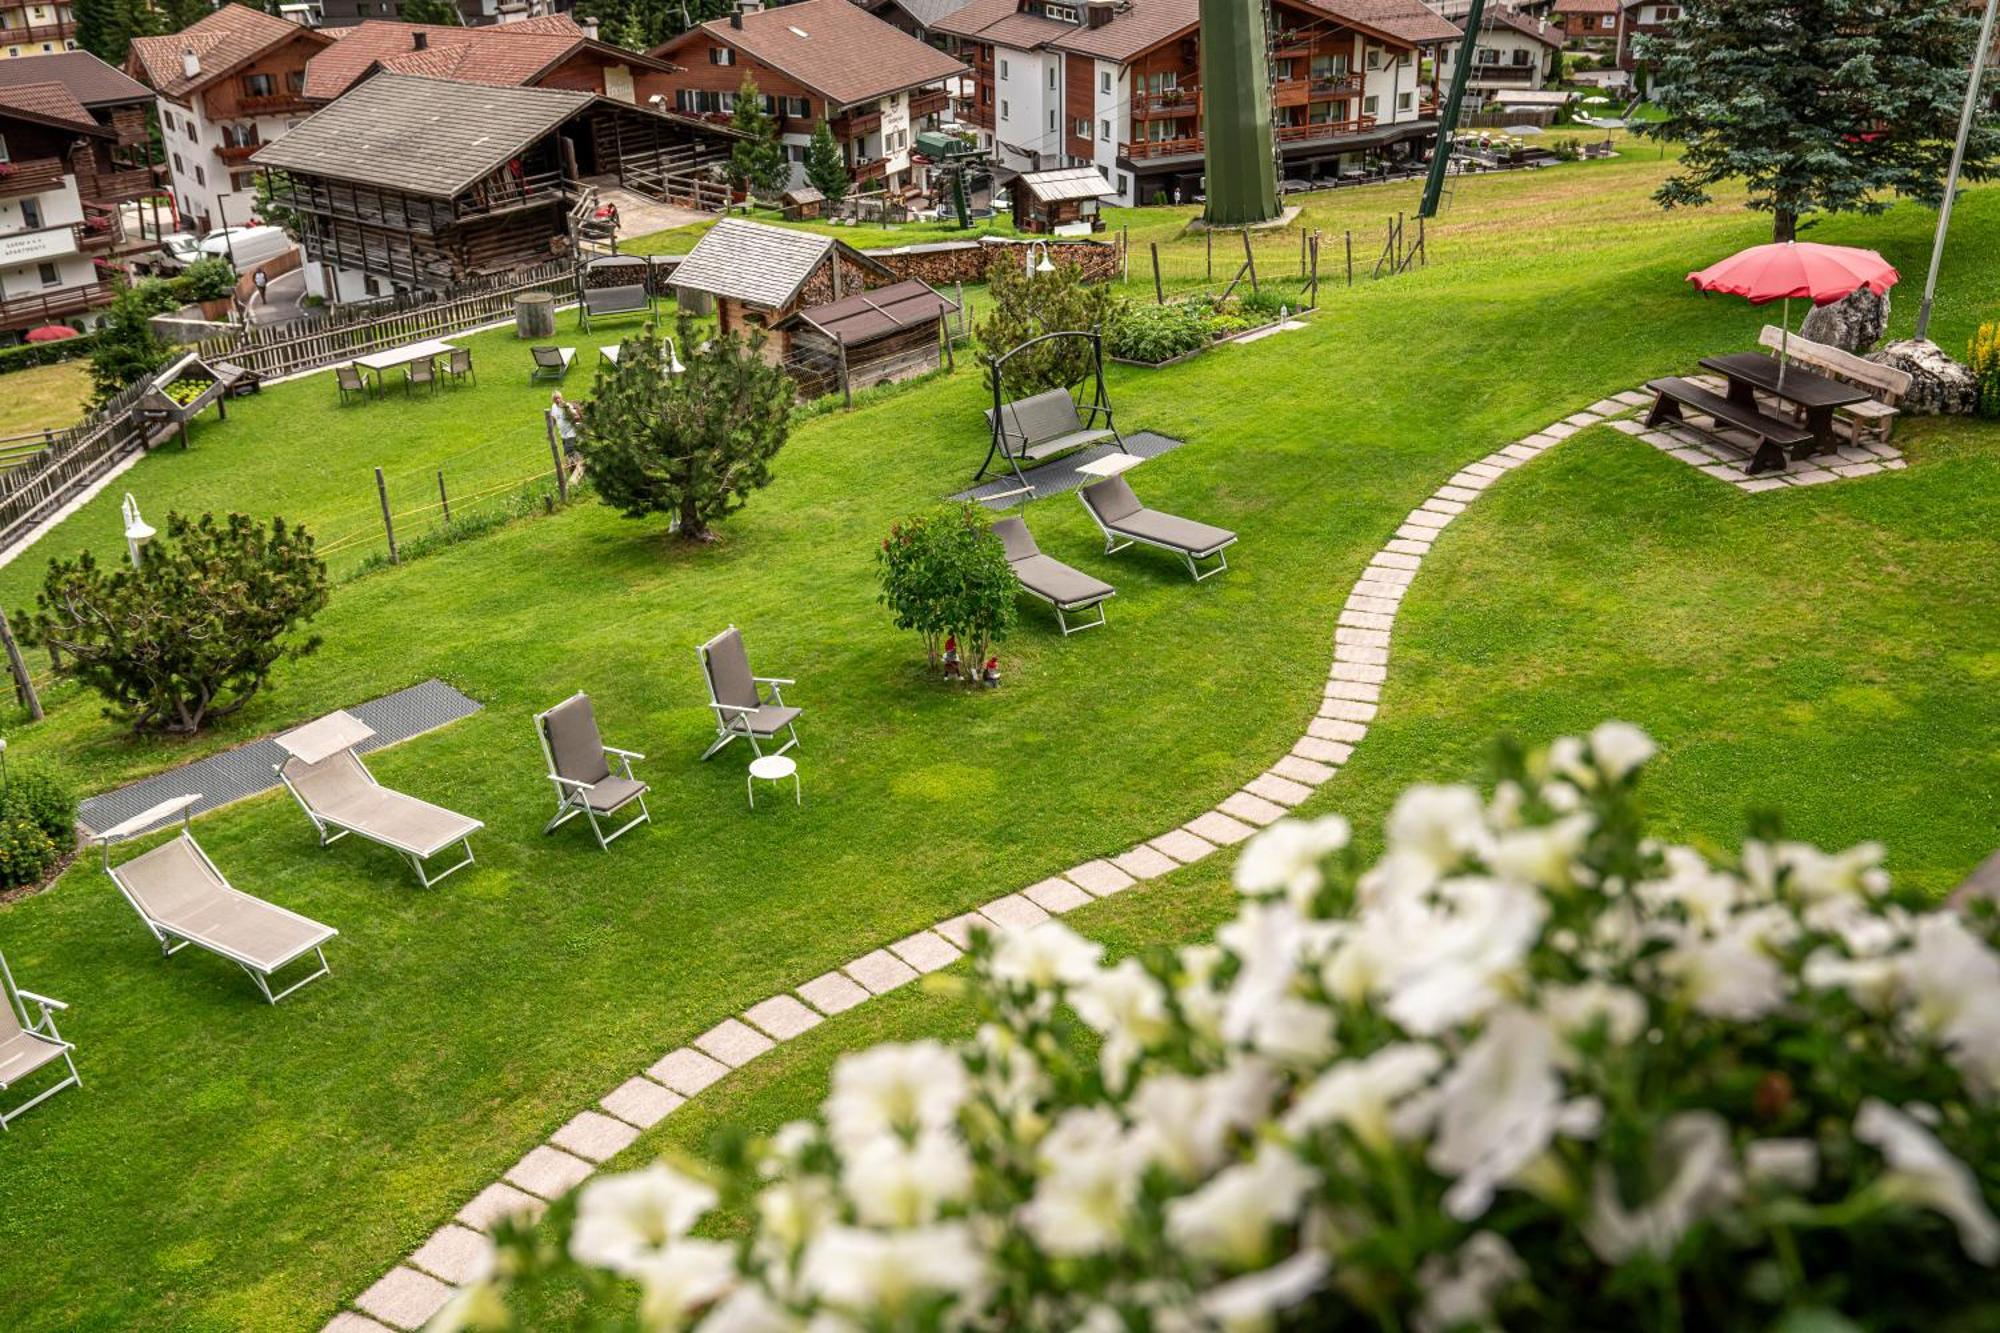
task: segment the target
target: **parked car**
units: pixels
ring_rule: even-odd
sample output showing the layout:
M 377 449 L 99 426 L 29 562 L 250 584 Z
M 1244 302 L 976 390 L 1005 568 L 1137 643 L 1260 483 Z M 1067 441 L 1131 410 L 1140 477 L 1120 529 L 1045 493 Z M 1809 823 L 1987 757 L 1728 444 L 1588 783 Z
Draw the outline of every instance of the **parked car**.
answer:
M 292 250 L 296 244 L 282 227 L 265 225 L 219 229 L 202 240 L 199 251 L 203 257 L 221 257 L 229 260 L 239 273 L 249 273 L 260 265 Z

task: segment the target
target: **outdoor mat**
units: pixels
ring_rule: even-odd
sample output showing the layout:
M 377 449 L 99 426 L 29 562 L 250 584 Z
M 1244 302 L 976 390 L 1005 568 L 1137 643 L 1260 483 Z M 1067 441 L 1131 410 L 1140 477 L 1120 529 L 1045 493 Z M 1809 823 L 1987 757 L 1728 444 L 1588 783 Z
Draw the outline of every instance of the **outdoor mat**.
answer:
M 192 817 L 281 785 L 275 767 L 287 757 L 272 737 L 239 748 L 198 760 L 137 783 L 81 802 L 78 821 L 94 834 L 159 803 L 198 792 L 202 799 L 189 810 Z M 365 753 L 421 735 L 477 712 L 482 705 L 441 680 L 432 679 L 348 709 L 377 734 L 356 749 Z
M 950 496 L 952 500 L 975 501 L 997 510 L 1012 508 L 1029 499 L 1041 499 L 1075 490 L 1091 479 L 1077 470 L 1082 465 L 1118 451 L 1114 443 L 1089 448 L 1025 471 L 1031 495 L 1018 495 L 1021 483 L 1010 471 L 991 478 L 977 486 Z M 1141 458 L 1153 458 L 1181 447 L 1185 442 L 1151 431 L 1139 431 L 1123 436 L 1129 452 Z

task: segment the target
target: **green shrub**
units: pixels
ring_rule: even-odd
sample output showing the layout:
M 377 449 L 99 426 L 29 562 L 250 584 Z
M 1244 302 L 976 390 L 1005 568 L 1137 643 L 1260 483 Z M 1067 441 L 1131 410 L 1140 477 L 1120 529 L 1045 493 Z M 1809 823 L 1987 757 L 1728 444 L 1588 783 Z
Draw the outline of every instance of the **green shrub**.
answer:
M 0 374 L 79 359 L 90 355 L 95 343 L 95 334 L 83 334 L 73 338 L 49 342 L 25 343 L 0 349 Z
M 1300 297 L 1295 293 L 1268 286 L 1252 291 L 1239 291 L 1235 301 L 1240 311 L 1248 315 L 1261 317 L 1256 322 L 1267 323 L 1278 317 L 1281 310 L 1297 310 Z
M 1269 321 L 1247 315 L 1234 313 L 1218 313 L 1207 318 L 1205 323 L 1212 337 L 1217 339 L 1229 337 L 1249 330 Z
M 207 257 L 190 264 L 173 284 L 177 295 L 189 303 L 198 303 L 229 298 L 235 291 L 237 276 L 229 261 L 220 257 Z
M 1989 322 L 1981 325 L 1969 343 L 1968 363 L 1978 387 L 1977 410 L 1980 416 L 2000 419 L 2000 323 Z
M 1101 330 L 1111 322 L 1112 306 L 1108 285 L 1090 283 L 1077 263 L 1062 258 L 1050 273 L 1030 273 L 1026 267 L 1027 251 L 1019 246 L 996 247 L 988 268 L 988 316 L 975 326 L 974 341 L 981 356 L 987 359 L 986 384 L 992 393 L 991 362 L 1036 337 L 1052 332 Z M 1006 360 L 1002 390 L 1007 397 L 1026 396 L 1046 389 L 1074 385 L 1093 372 L 1090 344 L 1080 339 L 1058 339 Z
M 74 845 L 77 800 L 73 790 L 59 774 L 43 764 L 29 762 L 9 765 L 4 799 L 0 799 L 0 818 L 8 821 L 25 820 L 37 826 L 58 846 Z
M 1159 306 L 1131 304 L 1117 311 L 1107 341 L 1108 354 L 1121 359 L 1157 364 L 1207 346 L 1212 339 L 1210 324 L 1213 317 L 1204 313 L 1208 303 L 1203 302 L 1200 307 L 1187 303 Z
M 0 817 L 0 888 L 15 888 L 36 883 L 54 866 L 61 856 L 58 846 L 39 825 L 28 819 Z
M 1016 622 L 1018 583 L 1000 539 L 992 530 L 990 517 L 980 505 L 963 502 L 941 506 L 895 524 L 875 555 L 881 589 L 877 600 L 891 610 L 897 628 L 916 631 L 923 638 L 930 663 L 937 664 L 945 639 L 957 637 L 967 666 L 977 668 Z

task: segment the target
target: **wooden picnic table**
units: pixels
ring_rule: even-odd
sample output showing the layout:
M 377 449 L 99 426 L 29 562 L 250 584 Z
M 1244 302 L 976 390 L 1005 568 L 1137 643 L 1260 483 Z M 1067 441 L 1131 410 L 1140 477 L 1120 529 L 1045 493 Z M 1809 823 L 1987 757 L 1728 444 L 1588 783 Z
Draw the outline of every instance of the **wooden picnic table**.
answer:
M 1728 384 L 1727 396 L 1731 401 L 1755 410 L 1758 391 L 1799 407 L 1814 441 L 1793 451 L 1795 460 L 1837 448 L 1833 419 L 1838 408 L 1869 400 L 1872 392 L 1807 370 L 1794 363 L 1784 365 L 1780 376 L 1780 361 L 1758 351 L 1702 358 L 1700 366 L 1724 376 Z
M 357 357 L 353 361 L 353 365 L 373 372 L 378 392 L 382 387 L 382 377 L 385 371 L 417 361 L 447 356 L 457 348 L 445 340 L 431 339 Z

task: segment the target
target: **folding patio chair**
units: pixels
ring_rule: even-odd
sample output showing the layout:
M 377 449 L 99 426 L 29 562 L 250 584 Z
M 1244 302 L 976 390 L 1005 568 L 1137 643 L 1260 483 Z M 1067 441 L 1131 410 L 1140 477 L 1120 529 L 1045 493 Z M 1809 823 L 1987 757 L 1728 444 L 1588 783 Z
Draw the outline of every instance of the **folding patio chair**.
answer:
M 239 965 L 272 1005 L 330 972 L 322 948 L 338 930 L 233 888 L 193 838 L 188 824 L 190 808 L 202 798 L 195 794 L 170 799 L 135 815 L 99 835 L 106 872 L 169 958 L 190 943 Z M 109 857 L 112 843 L 139 835 L 178 814 L 183 826 L 178 836 L 124 863 L 113 865 Z M 274 974 L 311 954 L 318 968 L 279 991 L 271 989 Z
M 589 696 L 581 692 L 535 717 L 536 731 L 549 767 L 548 777 L 556 789 L 557 812 L 544 828 L 545 835 L 580 814 L 586 818 L 600 847 L 607 850 L 609 842 L 635 827 L 651 823 L 644 797 L 650 787 L 633 776 L 632 761 L 643 760 L 644 755 L 603 744 Z M 636 801 L 640 813 L 607 835 L 600 826 L 598 816 L 609 817 Z M 610 759 L 618 759 L 623 775 L 611 772 Z
M 417 384 L 424 384 L 432 394 L 436 392 L 438 377 L 438 370 L 434 359 L 426 357 L 410 363 L 405 367 L 405 387 L 407 396 Z
M 425 888 L 475 861 L 468 837 L 484 828 L 482 822 L 379 785 L 353 748 L 376 734 L 350 713 L 339 711 L 275 738 L 289 757 L 275 768 L 318 831 L 322 848 L 352 833 L 396 851 L 407 859 Z M 463 848 L 463 858 L 434 875 L 428 874 L 423 863 L 456 843 Z
M 0 989 L 4 989 L 4 1006 L 0 1006 L 0 1094 L 4 1094 L 46 1066 L 60 1059 L 67 1066 L 67 1076 L 10 1110 L 0 1105 L 0 1132 L 28 1110 L 64 1089 L 82 1085 L 72 1060 L 73 1045 L 59 1036 L 53 1012 L 67 1009 L 67 1004 L 17 987 L 4 956 L 0 954 Z M 39 1012 L 39 1017 L 31 1017 L 29 1007 L 32 1003 Z
M 1234 532 L 1147 508 L 1133 492 L 1123 476 L 1114 476 L 1081 488 L 1080 500 L 1106 538 L 1106 554 L 1115 553 L 1137 542 L 1179 555 L 1196 582 L 1227 570 L 1226 548 L 1238 540 Z M 1217 562 L 1204 570 L 1198 562 L 1210 560 Z
M 350 394 L 359 395 L 364 401 L 372 395 L 369 383 L 359 368 L 350 364 L 335 366 L 336 381 L 340 402 L 345 406 Z
M 445 368 L 453 383 L 460 383 L 469 379 L 476 386 L 476 381 L 471 352 L 463 348 L 455 348 L 450 352 Z
M 800 744 L 794 723 L 803 710 L 783 703 L 780 686 L 797 683 L 791 679 L 753 676 L 739 630 L 733 625 L 700 647 L 699 654 L 717 724 L 717 738 L 700 758 L 706 760 L 736 738 L 747 739 L 757 757 L 764 757 L 759 742 L 773 740 L 781 732 L 788 732 L 791 739 L 773 753 L 780 755 Z M 769 686 L 769 699 L 763 697 L 762 687 Z

